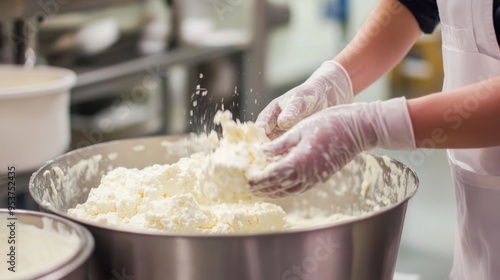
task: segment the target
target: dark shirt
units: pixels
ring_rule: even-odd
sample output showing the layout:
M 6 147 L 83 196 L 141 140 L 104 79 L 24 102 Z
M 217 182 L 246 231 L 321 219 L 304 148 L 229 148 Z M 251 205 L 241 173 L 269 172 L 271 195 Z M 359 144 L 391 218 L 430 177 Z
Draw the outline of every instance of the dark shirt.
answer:
M 406 6 L 412 13 L 416 19 L 422 31 L 426 33 L 432 33 L 439 22 L 439 13 L 437 5 L 437 0 L 399 0 L 402 4 Z M 493 17 L 496 36 L 500 45 L 500 0 L 494 0 L 493 7 Z

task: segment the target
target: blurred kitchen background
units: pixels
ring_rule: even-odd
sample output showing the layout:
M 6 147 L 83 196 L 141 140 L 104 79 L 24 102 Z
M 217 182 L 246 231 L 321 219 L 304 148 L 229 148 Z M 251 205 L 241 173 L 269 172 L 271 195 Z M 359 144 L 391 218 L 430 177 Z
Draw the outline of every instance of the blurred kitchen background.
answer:
M 118 0 L 96 1 L 41 0 L 37 1 L 15 0 L 1 0 L 0 5 L 0 63 L 60 66 L 74 70 L 78 76 L 77 83 L 71 94 L 71 149 L 111 140 L 135 137 L 203 131 L 212 127 L 209 121 L 217 109 L 230 109 L 239 119 L 254 120 L 259 112 L 270 100 L 304 81 L 323 61 L 331 58 L 344 47 L 376 4 L 377 0 L 271 0 L 267 1 L 235 0 Z M 421 150 L 410 153 L 379 151 L 403 162 L 415 170 L 420 180 L 420 188 L 416 196 L 410 201 L 397 266 L 399 272 L 421 275 L 419 279 L 446 279 L 451 266 L 455 224 L 454 194 L 444 151 Z M 437 29 L 432 35 L 423 36 L 400 65 L 382 79 L 359 95 L 356 101 L 369 101 L 403 95 L 410 98 L 439 90 L 443 79 L 440 51 L 440 35 Z M 18 175 L 19 195 L 23 196 L 30 173 Z M 27 198 L 23 207 L 29 208 L 33 206 Z

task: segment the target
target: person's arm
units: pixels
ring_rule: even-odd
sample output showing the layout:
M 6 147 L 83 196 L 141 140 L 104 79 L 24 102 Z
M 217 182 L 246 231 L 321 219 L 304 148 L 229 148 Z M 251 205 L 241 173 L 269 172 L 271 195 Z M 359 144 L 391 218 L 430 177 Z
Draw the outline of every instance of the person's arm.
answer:
M 371 84 L 397 64 L 407 53 L 422 33 L 417 21 L 410 11 L 397 0 L 381 0 L 352 40 L 343 51 L 333 59 L 345 68 L 352 82 L 354 94 L 357 94 Z
M 492 146 L 500 146 L 500 76 L 454 90 L 425 96 L 407 101 L 409 111 L 417 147 L 424 148 L 476 148 Z
M 279 197 L 302 192 L 312 187 L 319 182 L 323 182 L 353 159 L 358 153 L 377 147 L 394 150 L 422 148 L 477 148 L 495 146 L 500 146 L 500 76 L 457 89 L 410 100 L 399 98 L 369 103 L 356 103 L 334 106 L 319 112 L 304 120 L 275 140 L 265 144 L 264 149 L 270 156 L 283 155 L 250 180 L 250 187 L 256 195 Z
M 265 129 L 267 134 L 273 139 L 293 127 L 301 120 L 331 106 L 352 102 L 353 96 L 358 93 L 376 80 L 401 60 L 422 33 L 417 21 L 411 12 L 397 0 L 381 0 L 353 39 L 340 54 L 333 59 L 322 64 L 305 82 L 273 100 L 257 117 L 256 123 Z

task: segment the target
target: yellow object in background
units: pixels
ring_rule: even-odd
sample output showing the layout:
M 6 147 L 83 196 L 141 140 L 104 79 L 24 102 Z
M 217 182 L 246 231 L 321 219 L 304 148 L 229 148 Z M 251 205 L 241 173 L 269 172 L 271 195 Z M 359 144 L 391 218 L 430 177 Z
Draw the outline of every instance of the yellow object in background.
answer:
M 399 96 L 403 95 L 408 98 L 412 98 L 439 91 L 441 90 L 444 76 L 441 49 L 441 39 L 440 32 L 437 31 L 431 35 L 425 35 L 420 38 L 412 48 L 407 55 L 392 71 L 390 76 L 391 90 L 393 96 Z

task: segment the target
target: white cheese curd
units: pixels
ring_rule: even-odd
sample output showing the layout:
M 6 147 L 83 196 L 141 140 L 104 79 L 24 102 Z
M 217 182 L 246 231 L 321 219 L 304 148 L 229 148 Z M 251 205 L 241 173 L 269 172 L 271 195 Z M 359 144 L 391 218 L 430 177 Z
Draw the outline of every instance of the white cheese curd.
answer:
M 195 233 L 251 233 L 322 225 L 367 214 L 381 205 L 378 200 L 372 201 L 372 184 L 381 185 L 382 171 L 375 160 L 369 160 L 371 156 L 365 156 L 368 165 L 362 182 L 353 177 L 333 189 L 329 187 L 328 183 L 317 186 L 314 192 L 308 192 L 298 197 L 276 200 L 255 197 L 248 188 L 248 178 L 254 178 L 257 171 L 263 170 L 273 159 L 266 156 L 259 146 L 270 141 L 263 130 L 251 122 L 242 123 L 233 121 L 230 112 L 218 112 L 215 117 L 215 123 L 221 124 L 224 136 L 219 139 L 213 134 L 205 137 L 212 148 L 184 157 L 172 164 L 150 166 L 140 170 L 131 168 L 116 167 L 103 176 L 99 186 L 90 191 L 87 201 L 67 211 L 70 217 L 115 227 L 160 232 Z M 360 210 L 356 211 L 349 207 L 336 210 L 332 197 L 339 199 L 350 190 L 357 190 L 355 196 L 364 201 Z M 359 170 L 359 165 L 349 165 L 346 169 Z M 177 151 L 172 146 L 172 153 Z
M 149 166 L 141 170 L 118 167 L 110 171 L 103 177 L 99 186 L 91 190 L 86 202 L 67 211 L 71 217 L 100 223 L 106 225 L 154 231 L 192 233 L 244 233 L 282 229 L 287 226 L 286 213 L 280 206 L 267 202 L 263 199 L 253 196 L 247 187 L 248 174 L 264 168 L 271 161 L 257 146 L 269 140 L 264 131 L 251 123 L 234 122 L 229 112 L 219 112 L 215 118 L 215 122 L 222 125 L 224 133 L 217 148 L 210 152 L 200 152 L 184 158 L 173 164 Z

